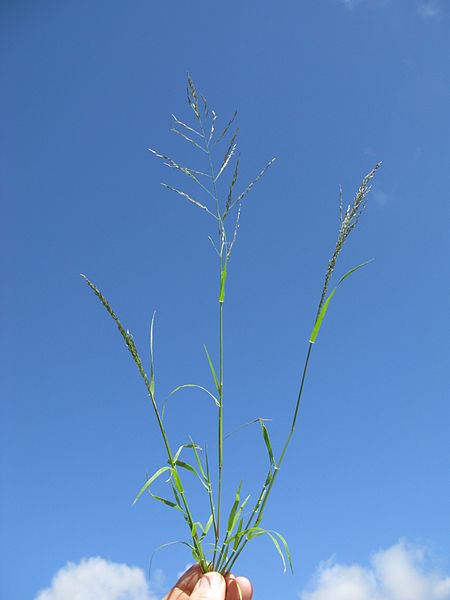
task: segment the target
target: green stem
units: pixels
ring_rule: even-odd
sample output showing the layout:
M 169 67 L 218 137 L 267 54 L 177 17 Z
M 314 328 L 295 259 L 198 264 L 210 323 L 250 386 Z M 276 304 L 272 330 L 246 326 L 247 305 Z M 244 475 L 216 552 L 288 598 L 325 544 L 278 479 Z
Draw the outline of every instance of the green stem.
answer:
M 184 513 L 189 525 L 191 529 L 193 541 L 198 553 L 200 564 L 206 568 L 206 562 L 202 550 L 198 536 L 194 531 L 194 523 L 186 500 L 184 494 L 184 490 L 176 468 L 176 462 L 173 457 L 154 395 L 154 389 L 150 382 L 144 369 L 135 344 L 131 336 L 125 330 L 106 299 L 92 282 L 84 275 L 82 276 L 89 286 L 102 303 L 107 311 L 116 323 L 121 334 L 130 352 L 144 382 L 147 390 L 151 399 L 153 409 L 155 413 L 160 431 L 163 438 L 172 472 L 172 481 L 175 473 L 185 509 Z
M 217 519 L 215 533 L 215 544 L 212 564 L 214 569 L 220 534 L 220 525 L 222 486 L 223 443 L 223 302 L 219 300 L 219 341 L 220 363 L 219 400 L 218 444 L 218 494 Z M 219 244 L 219 285 L 221 285 L 223 266 L 223 252 L 224 246 L 226 252 L 226 237 L 222 217 L 220 213 L 220 209 L 214 170 L 211 153 L 203 125 L 202 121 L 199 117 L 200 126 L 205 140 L 205 147 L 208 157 L 216 204 L 218 226 Z
M 257 527 L 261 521 L 266 503 L 287 449 L 295 428 L 299 408 L 304 385 L 306 376 L 307 369 L 312 348 L 312 344 L 310 341 L 304 367 L 299 392 L 292 423 L 290 432 L 287 438 L 285 445 L 270 482 L 260 508 L 255 522 L 253 526 Z M 223 568 L 223 572 L 229 572 L 235 562 L 249 540 L 250 539 L 246 536 L 241 545 L 237 550 L 235 554 L 233 554 Z M 251 521 L 256 513 L 257 508 L 253 512 L 246 527 L 247 530 Z M 261 501 L 261 496 L 264 492 L 264 488 L 260 496 L 257 503 Z
M 210 478 L 209 463 L 207 456 L 207 448 L 205 443 L 205 449 L 206 467 L 208 486 L 208 492 L 210 504 L 211 513 L 213 518 L 213 522 L 214 534 L 216 538 L 218 535 L 218 531 L 216 519 L 213 499 L 211 482 Z
M 187 520 L 190 528 L 194 546 L 196 547 L 199 558 L 199 561 L 202 568 L 206 573 L 207 565 L 198 535 L 194 530 L 194 521 L 191 514 L 184 491 L 181 480 L 176 469 L 176 463 L 174 460 L 169 444 L 154 396 L 150 388 L 146 377 L 146 385 L 150 395 L 152 403 L 164 441 L 168 455 L 170 466 L 177 473 L 178 477 L 177 477 L 180 487 L 179 491 L 184 507 Z

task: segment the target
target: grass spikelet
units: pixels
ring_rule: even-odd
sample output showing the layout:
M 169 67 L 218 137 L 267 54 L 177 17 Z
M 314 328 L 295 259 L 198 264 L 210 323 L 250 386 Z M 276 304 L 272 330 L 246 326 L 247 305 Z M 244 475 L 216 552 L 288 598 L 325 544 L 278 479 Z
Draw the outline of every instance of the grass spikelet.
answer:
M 216 114 L 214 110 L 211 111 L 212 115 L 211 126 L 210 133 L 208 141 L 208 145 L 209 145 L 213 137 L 214 132 L 215 128 Z
M 188 76 L 188 99 L 189 103 L 195 114 L 199 122 L 202 121 L 198 109 L 198 99 L 196 89 L 192 80 L 188 72 L 187 78 Z
M 235 141 L 238 134 L 239 128 L 238 128 L 232 138 L 226 152 L 219 171 L 215 178 L 215 181 L 217 181 L 221 174 L 224 170 L 228 164 L 236 148 L 236 146 Z
M 234 186 L 236 182 L 238 174 L 239 163 L 240 159 L 240 154 L 239 152 L 238 157 L 236 163 L 235 168 L 230 186 L 224 212 L 224 220 L 230 209 L 231 200 Z
M 238 210 L 237 214 L 235 227 L 234 232 L 234 234 L 232 240 L 228 247 L 227 254 L 227 259 L 228 259 L 231 253 L 233 247 L 236 240 L 238 231 L 239 229 L 239 225 L 241 210 L 241 205 L 240 204 Z
M 215 218 L 215 216 L 208 208 L 208 207 L 202 204 L 196 200 L 194 199 L 186 193 L 170 185 L 165 183 L 161 183 L 162 186 L 172 191 L 185 198 L 200 208 L 204 210 Z
M 223 218 L 225 218 L 229 210 L 230 210 L 238 203 L 239 203 L 255 184 L 265 173 L 270 166 L 274 163 L 276 159 L 272 158 L 260 172 L 245 189 L 237 198 L 236 200 L 232 201 L 228 208 L 225 212 Z
M 199 144 L 191 138 L 188 137 L 188 136 L 172 126 L 171 129 L 172 132 L 180 136 L 184 139 L 192 144 L 197 148 L 203 151 L 203 153 L 207 151 Z
M 202 138 L 204 137 L 202 133 L 198 132 L 197 130 L 190 126 L 186 124 L 180 120 L 173 114 L 172 113 L 172 117 L 175 122 L 185 128 L 185 129 L 194 133 L 200 137 Z
M 215 144 L 219 143 L 221 140 L 226 134 L 228 130 L 233 123 L 237 115 L 237 111 L 235 111 L 233 115 L 227 124 L 222 132 L 217 139 L 216 138 Z

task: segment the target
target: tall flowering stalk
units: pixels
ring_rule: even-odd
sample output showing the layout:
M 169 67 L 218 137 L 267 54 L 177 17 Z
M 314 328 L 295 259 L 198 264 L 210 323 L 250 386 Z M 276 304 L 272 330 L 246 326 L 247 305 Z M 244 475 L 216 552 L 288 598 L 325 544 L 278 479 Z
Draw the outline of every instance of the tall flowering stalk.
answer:
M 235 127 L 236 111 L 218 136 L 216 130 L 217 117 L 214 110 L 210 110 L 204 97 L 198 93 L 192 80 L 188 74 L 187 97 L 188 103 L 194 114 L 194 125 L 185 123 L 173 115 L 172 132 L 191 145 L 202 154 L 205 162 L 203 169 L 188 168 L 168 156 L 153 149 L 149 149 L 152 154 L 163 160 L 165 165 L 187 177 L 195 183 L 201 196 L 194 195 L 167 183 L 162 185 L 207 214 L 215 223 L 215 238 L 209 237 L 217 257 L 218 275 L 218 339 L 219 363 L 215 366 L 205 345 L 205 357 L 209 365 L 215 386 L 214 392 L 201 385 L 187 384 L 176 387 L 170 395 L 188 387 L 198 388 L 211 397 L 217 408 L 217 491 L 212 490 L 211 469 L 206 446 L 204 452 L 191 438 L 174 452 L 164 427 L 164 404 L 158 404 L 155 393 L 155 382 L 153 360 L 153 338 L 154 314 L 150 325 L 150 343 L 151 365 L 150 377 L 146 373 L 131 333 L 124 328 L 104 296 L 86 276 L 82 276 L 115 322 L 145 384 L 158 425 L 167 456 L 167 463 L 159 468 L 144 484 L 135 499 L 134 504 L 144 492 L 149 492 L 152 497 L 183 516 L 189 531 L 189 540 L 180 542 L 188 546 L 204 572 L 214 570 L 225 574 L 229 572 L 250 540 L 265 535 L 271 539 L 286 568 L 286 557 L 292 570 L 290 553 L 285 538 L 277 531 L 265 529 L 261 525 L 265 508 L 295 428 L 311 352 L 331 300 L 338 286 L 348 277 L 367 263 L 362 263 L 346 273 L 327 297 L 328 288 L 339 255 L 346 240 L 357 224 L 366 205 L 371 180 L 381 163 L 377 164 L 363 180 L 351 204 L 343 213 L 341 188 L 339 227 L 336 245 L 328 265 L 302 372 L 297 400 L 294 406 L 293 419 L 280 455 L 276 458 L 264 420 L 258 419 L 269 460 L 269 468 L 260 492 L 254 504 L 249 504 L 250 496 L 241 499 L 242 481 L 238 486 L 232 506 L 225 519 L 222 499 L 224 375 L 223 368 L 223 318 L 228 262 L 238 234 L 242 203 L 255 184 L 276 160 L 271 158 L 257 175 L 240 193 L 236 193 L 240 155 L 237 150 L 237 138 L 239 129 Z M 183 482 L 183 474 L 186 470 L 195 475 L 208 495 L 210 515 L 201 522 L 195 519 L 187 499 Z M 169 498 L 154 494 L 152 484 L 164 473 L 167 478 Z M 218 181 L 223 179 L 228 171 L 232 173 L 223 196 L 219 192 Z M 226 141 L 226 149 L 217 162 L 218 143 Z M 229 236 L 227 228 L 232 214 L 235 218 Z M 188 450 L 192 453 L 192 462 L 187 462 L 185 455 Z

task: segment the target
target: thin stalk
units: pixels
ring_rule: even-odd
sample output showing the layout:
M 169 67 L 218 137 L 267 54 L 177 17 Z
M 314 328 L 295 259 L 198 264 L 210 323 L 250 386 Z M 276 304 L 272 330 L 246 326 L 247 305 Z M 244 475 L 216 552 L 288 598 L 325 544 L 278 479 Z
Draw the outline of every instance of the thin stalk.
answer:
M 254 516 L 258 510 L 265 495 L 267 488 L 267 483 L 273 474 L 271 468 L 268 473 L 266 478 L 266 482 L 263 487 L 261 491 L 257 501 L 249 518 L 246 524 L 243 528 L 243 532 L 249 529 Z M 232 553 L 228 559 L 225 554 L 225 560 L 218 564 L 217 570 L 220 572 L 226 572 L 225 568 L 227 565 L 233 558 L 239 550 L 240 554 L 239 545 Z M 223 553 L 223 547 L 222 549 L 221 556 Z
M 131 336 L 125 330 L 107 301 L 93 283 L 84 275 L 82 275 L 86 282 L 102 303 L 107 311 L 116 323 L 120 332 L 123 337 L 144 382 L 150 397 L 167 453 L 168 457 L 168 461 L 172 470 L 172 478 L 175 472 L 179 488 L 179 491 L 182 498 L 185 509 L 185 517 L 190 527 L 194 544 L 198 552 L 200 564 L 206 568 L 206 563 L 198 536 L 194 531 L 194 523 L 184 494 L 184 490 L 176 468 L 176 462 L 173 457 L 169 443 L 156 402 L 153 388 L 143 367 L 134 342 Z
M 261 521 L 266 503 L 287 449 L 292 436 L 294 432 L 303 389 L 308 365 L 312 347 L 312 343 L 310 342 L 308 349 L 303 371 L 298 397 L 294 413 L 291 429 L 288 436 L 283 450 L 279 460 L 274 470 L 273 476 L 268 487 L 260 508 L 255 522 L 253 526 L 257 527 Z M 240 549 L 239 547 L 233 557 L 233 554 L 223 568 L 223 572 L 229 572 L 235 562 L 249 540 L 247 536 L 246 536 L 242 543 Z M 255 510 L 252 514 L 246 529 L 249 527 L 251 520 L 256 512 Z
M 218 535 L 218 531 L 215 513 L 215 511 L 212 492 L 212 488 L 210 479 L 209 462 L 207 456 L 207 448 L 205 443 L 206 471 L 208 480 L 208 492 L 210 504 L 211 512 L 213 519 L 213 525 L 215 537 Z
M 138 365 L 139 369 L 143 378 L 151 399 L 152 404 L 164 442 L 168 456 L 169 462 L 173 470 L 177 473 L 176 464 L 173 457 L 169 443 L 156 402 L 153 391 L 150 386 L 147 376 L 141 366 Z M 197 532 L 194 535 L 194 522 L 187 502 L 181 480 L 178 475 L 178 480 L 180 487 L 179 491 L 184 507 L 187 521 L 191 530 L 194 546 L 196 547 L 199 557 L 199 561 L 201 565 L 202 569 L 206 569 L 206 562 Z
M 219 334 L 220 356 L 220 373 L 219 412 L 218 435 L 218 452 L 219 456 L 218 473 L 218 502 L 217 523 L 216 542 L 213 561 L 214 564 L 216 556 L 218 542 L 220 531 L 221 496 L 222 486 L 223 449 L 223 302 L 220 302 L 219 317 Z
M 219 389 L 219 408 L 218 431 L 218 491 L 217 520 L 215 532 L 215 544 L 212 564 L 214 569 L 220 534 L 220 523 L 222 492 L 222 476 L 223 454 L 223 302 L 219 301 L 219 342 L 220 364 Z M 225 231 L 220 209 L 214 170 L 211 153 L 204 129 L 201 117 L 199 120 L 201 129 L 205 140 L 205 147 L 208 157 L 216 204 L 220 253 L 219 254 L 219 284 L 221 284 L 223 265 L 223 249 L 226 248 L 226 238 Z
M 203 570 L 207 568 L 206 562 L 197 532 L 194 533 L 194 522 L 189 508 L 180 477 L 178 475 L 178 481 L 180 485 L 179 491 L 184 507 L 186 516 L 192 535 L 194 546 L 196 547 L 199 557 L 199 561 Z M 147 378 L 145 376 L 145 382 L 151 398 L 152 403 L 164 441 L 168 455 L 169 461 L 172 469 L 177 472 L 175 462 L 170 447 L 156 403 Z

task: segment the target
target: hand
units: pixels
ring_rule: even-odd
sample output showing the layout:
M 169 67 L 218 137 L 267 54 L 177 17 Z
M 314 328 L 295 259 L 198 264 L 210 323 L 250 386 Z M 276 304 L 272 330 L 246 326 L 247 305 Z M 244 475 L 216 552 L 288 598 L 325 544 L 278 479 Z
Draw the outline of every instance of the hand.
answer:
M 248 579 L 244 577 L 240 577 L 236 578 L 231 574 L 225 579 L 220 573 L 214 572 L 203 574 L 198 563 L 187 570 L 180 578 L 172 589 L 162 600 L 251 600 L 253 593 L 252 585 Z

